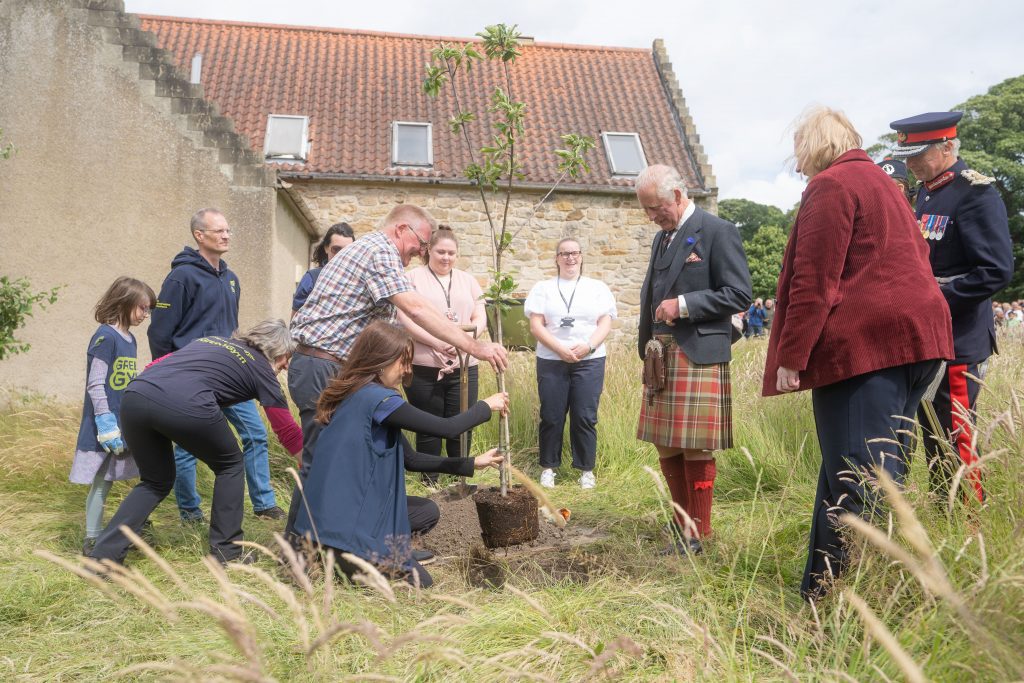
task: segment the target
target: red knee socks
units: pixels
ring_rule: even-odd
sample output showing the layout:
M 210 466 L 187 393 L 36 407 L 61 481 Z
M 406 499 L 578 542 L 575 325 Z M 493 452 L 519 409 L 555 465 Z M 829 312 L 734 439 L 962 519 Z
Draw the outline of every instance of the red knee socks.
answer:
M 674 456 L 659 459 L 660 466 L 666 480 L 672 501 L 689 513 L 688 490 L 686 478 L 685 463 L 682 453 Z M 680 530 L 685 528 L 683 521 L 673 507 L 673 516 Z
M 715 458 L 700 460 L 685 460 L 685 479 L 688 485 L 687 495 L 689 504 L 685 508 L 696 524 L 699 534 L 703 538 L 711 534 L 711 512 L 714 480 L 716 475 L 716 465 Z

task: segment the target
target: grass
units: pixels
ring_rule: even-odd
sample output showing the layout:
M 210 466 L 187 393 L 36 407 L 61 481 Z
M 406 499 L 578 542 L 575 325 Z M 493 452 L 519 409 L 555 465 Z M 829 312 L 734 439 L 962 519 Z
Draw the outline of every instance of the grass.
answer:
M 1024 416 L 1016 392 L 1024 374 L 1024 350 L 1014 344 L 992 362 L 980 404 L 980 447 L 991 456 L 985 474 L 990 499 L 983 509 L 946 511 L 928 499 L 920 454 L 905 492 L 888 491 L 891 511 L 877 527 L 856 526 L 856 562 L 829 598 L 812 610 L 798 595 L 819 458 L 807 394 L 768 399 L 759 398 L 764 343 L 743 342 L 733 365 L 737 449 L 719 455 L 713 541 L 700 559 L 666 560 L 655 553 L 668 512 L 658 487 L 654 450 L 634 439 L 639 403 L 639 364 L 632 349 L 618 350 L 610 360 L 600 414 L 597 490 L 581 491 L 567 465 L 552 501 L 573 510 L 572 524 L 600 527 L 609 539 L 586 549 L 590 582 L 534 583 L 529 575 L 514 576 L 503 591 L 470 589 L 456 562 L 434 565 L 435 589 L 423 592 L 324 584 L 319 574 L 307 583 L 263 561 L 255 572 L 233 567 L 226 574 L 203 562 L 204 533 L 179 526 L 173 500 L 162 503 L 155 516 L 156 551 L 179 580 L 139 552 L 129 556 L 130 575 L 98 587 L 72 573 L 81 542 L 85 488 L 67 482 L 80 408 L 26 399 L 0 418 L 0 680 L 165 680 L 595 680 L 950 680 L 999 681 L 1024 679 L 1020 653 L 1024 647 Z M 509 375 L 516 466 L 536 477 L 536 390 L 530 357 L 518 356 Z M 254 519 L 248 510 L 246 539 L 271 547 L 281 524 Z M 271 459 L 278 496 L 287 501 L 290 458 L 275 446 Z M 496 442 L 496 423 L 476 435 L 474 451 Z M 108 515 L 129 489 L 123 482 L 112 489 Z M 211 479 L 203 471 L 200 490 L 208 503 Z

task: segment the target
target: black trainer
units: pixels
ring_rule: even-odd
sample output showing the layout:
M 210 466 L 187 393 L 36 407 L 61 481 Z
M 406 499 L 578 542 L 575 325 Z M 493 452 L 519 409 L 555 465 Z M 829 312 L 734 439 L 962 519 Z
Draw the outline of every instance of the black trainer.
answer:
M 254 511 L 255 516 L 260 519 L 277 520 L 285 519 L 288 515 L 278 505 L 264 510 Z
M 205 525 L 207 521 L 205 514 L 200 510 L 193 512 L 180 512 L 180 517 L 182 524 L 197 526 Z
M 432 551 L 425 549 L 412 549 L 412 559 L 422 565 L 433 563 L 436 559 L 435 555 Z

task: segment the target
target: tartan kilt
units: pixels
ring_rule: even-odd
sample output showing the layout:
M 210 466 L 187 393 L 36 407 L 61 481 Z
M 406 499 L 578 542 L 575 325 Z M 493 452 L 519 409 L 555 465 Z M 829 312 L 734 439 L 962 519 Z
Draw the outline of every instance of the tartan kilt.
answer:
M 690 363 L 673 338 L 669 344 L 665 336 L 659 334 L 658 339 L 666 344 L 667 383 L 664 389 L 654 395 L 653 401 L 649 402 L 645 385 L 643 392 L 637 438 L 658 445 L 682 449 L 717 450 L 733 447 L 731 383 L 729 362 L 701 365 Z

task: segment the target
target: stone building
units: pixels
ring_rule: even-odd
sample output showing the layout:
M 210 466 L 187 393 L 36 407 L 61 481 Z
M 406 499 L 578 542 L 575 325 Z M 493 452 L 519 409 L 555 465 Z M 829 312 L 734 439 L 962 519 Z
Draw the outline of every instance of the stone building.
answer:
M 458 110 L 449 87 L 435 101 L 420 89 L 431 51 L 445 41 L 461 46 L 467 39 L 161 17 L 144 15 L 141 22 L 182 67 L 190 66 L 207 94 L 278 170 L 279 177 L 292 186 L 321 226 L 347 220 L 360 233 L 371 230 L 397 201 L 423 205 L 460 235 L 461 266 L 485 281 L 491 268 L 490 235 L 479 192 L 464 179 L 463 170 L 471 160 L 463 139 L 450 133 L 447 121 Z M 554 246 L 564 236 L 578 237 L 585 251 L 584 273 L 606 280 L 618 298 L 620 317 L 615 326 L 617 336 L 633 334 L 637 324 L 639 293 L 654 228 L 639 209 L 632 189 L 636 173 L 648 163 L 667 163 L 679 169 L 697 203 L 714 212 L 718 189 L 661 41 L 655 41 L 652 50 L 543 43 L 526 39 L 512 71 L 512 97 L 527 104 L 523 173 L 512 203 L 512 230 L 526 226 L 515 242 L 509 264 L 523 292 L 554 273 Z M 483 116 L 468 129 L 475 147 L 489 141 L 488 97 L 505 78 L 495 64 L 479 65 L 457 83 L 462 107 Z M 565 133 L 589 135 L 598 142 L 590 157 L 592 173 L 562 185 L 537 211 L 532 210 L 557 179 L 557 150 Z M 296 138 L 290 153 L 274 156 L 275 135 L 283 124 L 294 127 Z
M 479 194 L 461 175 L 470 158 L 462 141 L 449 133 L 447 121 L 456 109 L 448 89 L 434 101 L 419 89 L 431 48 L 448 39 L 331 29 L 266 25 L 125 14 L 122 0 L 23 0 L 0 4 L 0 126 L 19 151 L 12 161 L 1 162 L 0 274 L 29 276 L 38 288 L 67 284 L 57 305 L 33 319 L 20 335 L 34 350 L 0 363 L 0 385 L 68 398 L 81 396 L 84 346 L 94 328 L 90 308 L 114 276 L 137 276 L 158 288 L 174 254 L 189 242 L 187 219 L 200 206 L 219 205 L 235 229 L 228 261 L 242 283 L 242 327 L 268 316 L 288 317 L 291 291 L 308 264 L 311 243 L 333 222 L 348 221 L 360 234 L 373 229 L 395 203 L 410 202 L 426 207 L 460 234 L 463 267 L 485 281 L 490 267 L 489 235 Z M 654 230 L 635 202 L 631 182 L 647 163 L 668 163 L 680 169 L 697 203 L 714 211 L 718 189 L 660 40 L 648 50 L 525 42 L 513 72 L 513 96 L 529 104 L 521 159 L 525 177 L 514 194 L 510 216 L 513 230 L 523 227 L 509 262 L 524 293 L 538 280 L 554 275 L 553 247 L 562 236 L 578 237 L 586 253 L 584 272 L 607 281 L 619 299 L 618 338 L 635 333 L 639 290 Z M 562 185 L 539 209 L 533 209 L 556 180 L 556 150 L 562 133 L 586 134 L 597 140 L 588 175 Z M 465 107 L 483 115 L 471 133 L 475 146 L 487 139 L 487 98 L 501 74 L 485 65 L 458 86 Z M 144 361 L 147 349 L 144 327 L 137 332 Z

